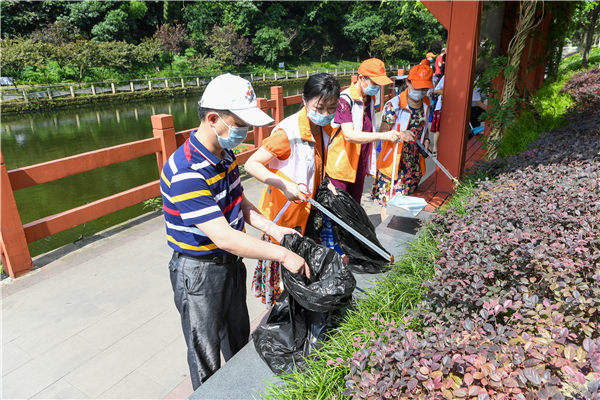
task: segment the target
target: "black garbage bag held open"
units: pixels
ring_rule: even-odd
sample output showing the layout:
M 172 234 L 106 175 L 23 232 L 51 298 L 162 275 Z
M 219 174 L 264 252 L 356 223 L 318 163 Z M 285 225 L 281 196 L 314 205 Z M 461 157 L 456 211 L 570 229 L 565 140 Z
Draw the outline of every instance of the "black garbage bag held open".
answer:
M 311 278 L 282 269 L 284 287 L 284 291 L 273 308 L 265 325 L 260 326 L 252 335 L 257 352 L 275 374 L 292 371 L 296 368 L 302 369 L 305 362 L 304 358 L 310 355 L 314 350 L 319 348 L 328 331 L 335 326 L 336 315 L 340 307 L 349 302 L 356 284 L 356 280 L 340 256 L 333 250 L 317 244 L 312 239 L 296 235 L 287 235 L 282 239 L 281 245 L 303 257 L 310 268 Z
M 385 250 L 377 238 L 374 227 L 364 209 L 345 191 L 338 188 L 336 189 L 337 195 L 335 195 L 328 189 L 329 179 L 325 178 L 319 187 L 316 196 L 316 201 L 333 213 L 354 229 L 359 232 L 371 242 Z M 350 268 L 353 272 L 360 273 L 379 273 L 385 270 L 388 265 L 390 260 L 386 259 L 359 240 L 334 221 L 331 220 L 332 227 L 335 237 L 344 253 L 348 258 Z

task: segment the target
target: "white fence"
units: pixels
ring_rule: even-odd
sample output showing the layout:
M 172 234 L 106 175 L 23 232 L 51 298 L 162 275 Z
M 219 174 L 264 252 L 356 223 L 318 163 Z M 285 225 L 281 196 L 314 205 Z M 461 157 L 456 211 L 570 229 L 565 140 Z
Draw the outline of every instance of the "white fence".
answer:
M 191 76 L 122 81 L 97 82 L 91 83 L 24 87 L 18 89 L 6 87 L 0 89 L 0 101 L 23 100 L 27 102 L 31 99 L 51 99 L 68 96 L 73 98 L 79 95 L 90 95 L 94 96 L 104 93 L 132 92 L 168 88 L 203 87 L 218 74 L 210 76 Z M 266 74 L 240 73 L 235 75 L 244 77 L 252 81 L 277 81 L 282 80 L 304 78 L 319 72 L 326 72 L 335 75 L 353 75 L 357 73 L 357 67 L 352 68 L 324 69 L 289 71 L 282 71 Z M 397 65 L 389 67 L 390 72 L 401 67 Z

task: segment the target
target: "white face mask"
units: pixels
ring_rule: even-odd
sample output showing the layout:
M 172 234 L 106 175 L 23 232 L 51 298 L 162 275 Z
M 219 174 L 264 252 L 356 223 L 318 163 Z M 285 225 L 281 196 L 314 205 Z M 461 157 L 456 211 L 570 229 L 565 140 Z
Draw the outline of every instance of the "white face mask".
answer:
M 425 92 L 417 90 L 412 90 L 409 92 L 409 96 L 412 100 L 417 101 L 421 101 L 427 94 L 427 92 Z

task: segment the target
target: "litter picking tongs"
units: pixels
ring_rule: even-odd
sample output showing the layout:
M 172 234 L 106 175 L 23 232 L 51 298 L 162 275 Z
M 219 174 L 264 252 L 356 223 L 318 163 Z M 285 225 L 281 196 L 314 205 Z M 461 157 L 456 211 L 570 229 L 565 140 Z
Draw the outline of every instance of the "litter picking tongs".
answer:
M 326 215 L 345 229 L 350 233 L 356 238 L 386 259 L 393 263 L 394 261 L 394 257 L 370 241 L 365 237 L 357 231 L 344 222 L 338 217 L 312 198 L 308 197 L 307 200 L 315 207 L 324 214 Z
M 422 143 L 417 140 L 415 141 L 417 144 L 430 158 L 432 158 L 435 163 L 445 174 L 457 187 L 459 184 L 459 182 L 457 178 L 452 176 L 442 164 L 433 155 Z

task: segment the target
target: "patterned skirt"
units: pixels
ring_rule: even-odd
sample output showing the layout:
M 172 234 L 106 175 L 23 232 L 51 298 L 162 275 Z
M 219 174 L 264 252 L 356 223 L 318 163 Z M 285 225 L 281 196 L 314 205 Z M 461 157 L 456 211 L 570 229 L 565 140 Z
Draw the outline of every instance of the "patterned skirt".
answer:
M 408 195 L 414 192 L 418 186 L 422 176 L 420 162 L 420 156 L 417 150 L 417 145 L 413 143 L 404 143 L 403 149 L 399 165 L 398 178 L 395 183 L 392 195 L 402 194 L 403 195 Z M 389 198 L 391 186 L 391 178 L 378 171 L 373 184 L 371 196 L 375 203 L 386 206 Z
M 279 262 L 267 260 L 258 260 L 255 270 L 251 289 L 255 297 L 261 298 L 262 303 L 266 305 L 267 309 L 271 309 L 282 292 L 281 285 L 281 266 Z M 260 239 L 269 243 L 273 243 L 271 239 L 267 234 L 263 233 Z

